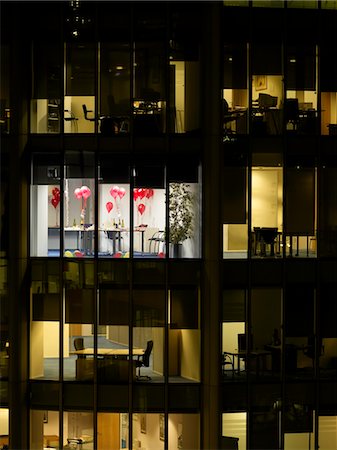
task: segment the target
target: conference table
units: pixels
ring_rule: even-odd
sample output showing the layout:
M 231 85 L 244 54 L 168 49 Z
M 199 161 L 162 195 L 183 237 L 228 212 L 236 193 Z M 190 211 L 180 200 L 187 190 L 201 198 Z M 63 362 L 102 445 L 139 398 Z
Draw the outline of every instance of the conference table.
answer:
M 129 363 L 128 358 L 130 354 L 130 350 L 127 348 L 97 348 L 96 353 L 94 348 L 86 348 L 84 349 L 71 351 L 70 354 L 77 355 L 76 364 L 76 380 L 87 381 L 92 381 L 94 374 L 94 360 L 93 356 L 97 354 L 97 375 L 101 382 L 127 382 L 129 377 Z M 136 356 L 139 357 L 143 355 L 145 350 L 141 348 L 132 348 L 132 356 Z M 133 361 L 132 373 L 133 379 L 136 380 L 136 361 Z
M 233 374 L 235 373 L 239 376 L 241 371 L 240 365 L 240 361 L 249 359 L 256 361 L 256 366 L 255 368 L 257 376 L 264 374 L 267 369 L 267 357 L 271 355 L 271 352 L 267 350 L 257 350 L 248 352 L 244 351 L 225 351 L 224 353 L 232 357 L 233 359 Z M 235 368 L 235 360 L 237 364 Z
M 95 228 L 92 224 L 91 226 L 81 226 L 65 227 L 64 229 L 65 235 L 71 239 L 73 237 L 76 244 L 76 248 L 82 251 L 86 255 L 93 255 L 93 247 Z M 108 228 L 98 228 L 99 233 L 103 232 L 112 243 L 112 255 L 122 250 L 122 233 L 126 233 L 130 231 L 130 228 L 114 227 Z M 143 226 L 134 227 L 134 232 L 141 233 L 141 253 L 144 254 L 144 234 L 147 227 Z M 60 227 L 49 227 L 49 237 L 55 236 L 59 236 Z M 67 243 L 65 241 L 65 248 L 67 247 Z

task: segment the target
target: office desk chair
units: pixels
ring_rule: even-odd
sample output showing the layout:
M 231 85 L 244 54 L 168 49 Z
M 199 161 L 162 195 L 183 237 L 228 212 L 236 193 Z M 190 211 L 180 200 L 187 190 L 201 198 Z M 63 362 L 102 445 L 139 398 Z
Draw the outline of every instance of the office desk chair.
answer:
M 74 347 L 76 351 L 79 350 L 83 350 L 85 349 L 84 344 L 84 340 L 81 336 L 80 338 L 75 338 L 74 341 Z M 78 358 L 85 358 L 85 355 L 78 355 Z
M 101 134 L 108 136 L 114 135 L 114 134 L 118 133 L 119 129 L 118 125 L 117 120 L 111 117 L 105 116 L 97 117 L 90 117 L 89 118 L 88 113 L 93 113 L 93 111 L 92 110 L 88 110 L 85 104 L 83 104 L 82 107 L 84 115 L 85 120 L 92 121 L 90 122 L 95 122 L 96 120 L 100 122 L 100 130 Z
M 147 346 L 143 355 L 138 356 L 138 358 L 136 361 L 136 370 L 138 367 L 138 374 L 136 377 L 137 380 L 144 379 L 151 380 L 151 377 L 150 377 L 146 375 L 141 375 L 140 372 L 141 367 L 149 367 L 150 363 L 150 357 L 153 347 L 153 341 L 151 340 L 147 342 Z
M 232 378 L 234 374 L 234 357 L 223 351 L 221 363 L 222 367 L 222 375 L 225 376 L 226 376 L 226 366 L 231 366 Z

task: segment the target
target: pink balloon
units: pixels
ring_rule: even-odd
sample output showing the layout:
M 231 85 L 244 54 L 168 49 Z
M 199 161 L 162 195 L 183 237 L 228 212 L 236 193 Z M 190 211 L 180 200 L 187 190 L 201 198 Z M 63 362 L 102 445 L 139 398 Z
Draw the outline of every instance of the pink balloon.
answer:
M 140 203 L 138 206 L 138 211 L 139 211 L 142 216 L 144 212 L 146 208 L 146 206 L 142 203 Z
M 119 188 L 119 190 L 118 194 L 121 200 L 123 198 L 126 193 L 126 190 L 123 188 Z
M 146 192 L 146 198 L 151 199 L 149 198 L 153 197 L 154 193 L 154 190 L 150 188 L 151 189 L 147 189 Z
M 81 188 L 81 192 L 83 197 L 85 200 L 89 198 L 91 194 L 91 192 L 90 188 L 86 186 L 82 186 Z
M 108 212 L 109 214 L 110 212 L 113 208 L 113 203 L 111 202 L 107 202 L 106 204 L 106 208 Z
M 136 189 L 134 189 L 133 194 L 134 201 L 136 201 L 138 198 L 138 190 Z
M 115 200 L 116 198 L 119 194 L 119 188 L 118 186 L 114 186 L 110 189 L 111 190 L 109 191 L 111 195 Z
M 83 195 L 82 192 L 80 188 L 76 188 L 74 191 L 74 193 L 77 199 L 80 199 L 82 196 Z

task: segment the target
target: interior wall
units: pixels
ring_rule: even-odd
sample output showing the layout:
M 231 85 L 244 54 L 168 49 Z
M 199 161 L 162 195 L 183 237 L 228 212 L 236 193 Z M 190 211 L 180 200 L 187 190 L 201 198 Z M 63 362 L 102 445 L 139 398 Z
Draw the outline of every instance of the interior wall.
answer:
M 282 169 L 280 168 L 271 169 L 257 168 L 252 168 L 252 227 L 274 227 L 281 228 L 282 220 L 282 182 L 280 181 L 282 176 Z
M 160 441 L 159 428 L 159 414 L 133 414 L 133 448 L 141 450 L 164 450 L 164 441 Z M 141 432 L 141 420 L 144 420 L 146 432 Z
M 337 416 L 318 416 L 318 426 L 319 434 L 318 438 L 319 442 L 319 448 L 326 450 L 335 450 L 337 447 Z
M 64 109 L 72 112 L 73 117 L 77 120 L 64 120 L 64 133 L 94 133 L 95 129 L 95 121 L 90 121 L 85 119 L 82 105 L 85 104 L 88 111 L 93 111 L 90 113 L 88 113 L 88 117 L 91 118 L 95 117 L 95 96 L 64 96 Z M 70 118 L 72 114 L 65 112 L 64 115 L 65 118 Z
M 9 433 L 9 410 L 6 408 L 0 408 L 0 435 L 8 435 Z
M 185 131 L 185 88 L 185 65 L 184 61 L 171 61 L 171 65 L 175 66 L 175 96 L 176 118 L 176 132 L 181 133 Z
M 234 352 L 238 350 L 238 334 L 245 333 L 245 322 L 224 322 L 222 325 L 222 347 L 223 351 Z
M 257 100 L 260 93 L 268 94 L 272 96 L 276 96 L 278 98 L 277 103 L 277 108 L 281 108 L 283 101 L 283 90 L 282 75 L 266 75 L 266 79 L 267 85 L 266 89 L 260 90 L 256 90 L 256 75 L 253 75 L 252 92 L 252 99 Z
M 200 330 L 190 330 L 182 329 L 181 332 L 181 376 L 192 380 L 199 381 L 200 379 Z
M 247 431 L 246 428 L 247 414 L 243 412 L 237 413 L 222 413 L 222 436 L 239 438 L 238 445 L 238 450 L 246 450 L 246 435 Z
M 49 321 L 47 322 L 43 322 L 44 327 L 43 348 L 43 354 L 44 358 L 59 358 L 59 322 L 53 322 Z M 64 357 L 69 357 L 69 324 L 64 324 L 63 332 L 64 334 L 63 339 L 64 339 L 63 343 L 63 347 Z
M 200 449 L 200 419 L 198 414 L 169 414 L 168 423 L 168 450 L 176 450 L 177 448 L 190 449 Z M 183 447 L 179 447 L 180 444 Z

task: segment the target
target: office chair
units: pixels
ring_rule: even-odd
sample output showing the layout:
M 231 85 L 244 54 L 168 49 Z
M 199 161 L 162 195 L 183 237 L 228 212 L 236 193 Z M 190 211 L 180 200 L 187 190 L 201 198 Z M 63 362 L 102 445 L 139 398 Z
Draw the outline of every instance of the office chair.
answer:
M 307 344 L 308 345 L 303 348 L 303 354 L 309 358 L 312 359 L 312 363 L 314 364 L 315 358 L 315 337 L 316 336 L 312 335 L 308 337 Z M 324 347 L 322 344 L 322 338 L 318 338 L 317 345 L 317 353 L 318 359 L 324 352 Z
M 226 366 L 230 366 L 231 368 L 232 374 L 232 378 L 234 374 L 234 358 L 230 357 L 232 356 L 225 352 L 222 355 L 222 359 L 221 363 L 222 367 L 222 375 L 226 376 Z
M 146 375 L 141 375 L 140 372 L 140 368 L 143 367 L 149 367 L 150 363 L 150 357 L 153 347 L 153 341 L 151 340 L 147 342 L 147 346 L 143 355 L 139 356 L 138 355 L 138 360 L 136 360 L 136 368 L 138 368 L 138 375 L 136 376 L 137 380 L 144 379 L 151 380 L 151 377 L 150 377 Z
M 74 341 L 74 347 L 76 351 L 79 350 L 84 350 L 84 340 L 81 336 L 80 338 L 75 338 Z M 78 355 L 78 358 L 85 358 L 85 355 Z
M 165 242 L 165 232 L 163 231 L 158 231 L 154 233 L 151 238 L 147 239 L 149 240 L 149 253 L 158 254 L 160 245 L 161 242 Z M 152 249 L 152 245 L 153 243 L 153 247 Z
M 94 122 L 96 120 L 95 117 L 91 117 L 91 118 L 88 117 L 88 113 L 93 113 L 93 111 L 91 110 L 87 110 L 87 108 L 85 104 L 82 105 L 82 106 L 84 114 L 85 120 L 93 121 Z

